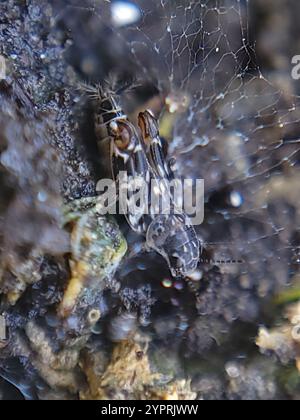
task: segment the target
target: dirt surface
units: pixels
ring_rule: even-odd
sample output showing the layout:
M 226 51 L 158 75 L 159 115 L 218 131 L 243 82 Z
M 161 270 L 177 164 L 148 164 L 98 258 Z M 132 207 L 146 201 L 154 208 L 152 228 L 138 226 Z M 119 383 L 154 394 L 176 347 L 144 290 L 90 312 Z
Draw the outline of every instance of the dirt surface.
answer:
M 205 147 L 188 148 L 195 140 L 184 109 L 177 119 L 177 135 L 170 147 L 178 162 L 178 170 L 182 176 L 203 177 L 207 180 L 205 221 L 197 231 L 204 243 L 217 243 L 212 247 L 205 246 L 199 268 L 201 281 L 171 279 L 168 267 L 157 254 L 143 252 L 143 239 L 131 232 L 123 218 L 107 219 L 91 209 L 84 199 L 96 196 L 96 183 L 104 174 L 97 148 L 93 122 L 93 103 L 82 93 L 81 83 L 102 83 L 113 72 L 128 82 L 140 81 L 134 94 L 124 98 L 124 107 L 130 116 L 149 105 L 159 108 L 166 93 L 160 79 L 149 77 L 140 86 L 141 74 L 123 39 L 108 28 L 92 9 L 72 6 L 77 2 L 35 0 L 8 0 L 0 3 L 0 53 L 6 59 L 7 77 L 0 82 L 0 242 L 0 303 L 7 322 L 8 338 L 0 343 L 0 399 L 130 399 L 298 399 L 300 383 L 297 339 L 278 354 L 278 347 L 262 340 L 264 324 L 274 335 L 278 324 L 296 326 L 290 319 L 284 320 L 283 306 L 299 299 L 299 172 L 296 158 L 294 164 L 286 157 L 298 149 L 297 143 L 284 149 L 273 145 L 282 138 L 289 139 L 299 137 L 299 108 L 295 108 L 284 131 L 277 127 L 284 112 L 261 114 L 254 124 L 264 126 L 263 134 L 252 127 L 251 115 L 266 105 L 259 95 L 251 103 L 239 101 L 243 119 L 234 121 L 234 129 L 218 130 L 226 104 L 219 103 L 209 109 L 213 114 L 200 121 L 196 113 L 194 117 L 211 140 Z M 288 78 L 290 59 L 300 48 L 300 35 L 293 23 L 299 6 L 297 1 L 283 0 L 285 13 L 271 1 L 255 0 L 251 2 L 249 19 L 251 36 L 256 39 L 256 52 L 261 71 L 279 88 L 290 94 L 299 94 L 299 86 Z M 242 125 L 252 136 L 241 156 L 238 133 Z M 244 206 L 241 210 L 227 203 L 233 193 L 242 193 Z M 247 167 L 256 162 L 263 176 L 250 177 Z M 166 113 L 162 117 L 167 138 L 173 117 Z M 290 109 L 294 101 L 282 95 L 277 105 Z M 261 80 L 258 76 L 252 83 L 253 91 L 261 93 Z M 189 85 L 191 98 L 200 81 L 191 78 Z M 220 264 L 220 259 L 243 260 L 243 264 Z M 148 58 L 141 47 L 139 59 L 147 66 Z M 225 239 L 229 244 L 224 251 L 217 245 Z M 107 11 L 108 3 L 101 9 L 102 19 Z M 129 369 L 120 369 L 120 359 Z

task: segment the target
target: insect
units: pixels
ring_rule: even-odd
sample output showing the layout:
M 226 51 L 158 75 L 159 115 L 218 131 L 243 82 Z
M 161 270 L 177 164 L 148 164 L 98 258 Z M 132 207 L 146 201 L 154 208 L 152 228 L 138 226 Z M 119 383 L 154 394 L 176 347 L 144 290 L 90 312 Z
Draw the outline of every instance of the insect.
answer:
M 175 198 L 171 196 L 171 205 L 170 214 L 166 215 L 162 214 L 156 216 L 148 228 L 146 236 L 148 246 L 154 249 L 166 259 L 174 277 L 184 276 L 189 274 L 196 270 L 200 257 L 201 244 L 194 228 L 188 216 L 183 212 L 176 208 Z M 139 125 L 144 143 L 148 160 L 155 175 L 160 181 L 161 188 L 169 192 L 167 183 L 175 179 L 175 175 L 173 169 L 174 160 L 167 161 L 163 151 L 163 144 L 159 134 L 158 122 L 150 110 L 139 114 Z
M 127 192 L 127 207 L 124 213 L 128 223 L 133 231 L 145 236 L 147 246 L 160 254 L 167 262 L 174 277 L 186 276 L 196 269 L 200 258 L 200 251 L 201 245 L 194 228 L 186 214 L 178 209 L 169 187 L 169 182 L 175 178 L 172 166 L 172 161 L 168 161 L 163 150 L 163 144 L 159 134 L 158 122 L 150 110 L 139 114 L 138 123 L 140 131 L 129 121 L 112 92 L 105 92 L 102 88 L 97 88 L 96 96 L 97 102 L 97 109 L 95 113 L 95 129 L 100 149 L 103 153 L 103 147 L 108 149 L 110 158 L 111 174 L 114 180 L 119 183 L 119 172 L 126 172 L 132 185 Z M 139 185 L 139 181 L 146 181 L 147 186 L 154 182 L 156 195 L 162 197 L 162 201 L 158 207 L 153 207 L 153 194 L 150 198 L 149 188 L 145 192 L 144 203 L 140 203 L 139 212 L 131 211 L 131 202 Z M 168 214 L 161 214 L 161 209 L 168 205 Z

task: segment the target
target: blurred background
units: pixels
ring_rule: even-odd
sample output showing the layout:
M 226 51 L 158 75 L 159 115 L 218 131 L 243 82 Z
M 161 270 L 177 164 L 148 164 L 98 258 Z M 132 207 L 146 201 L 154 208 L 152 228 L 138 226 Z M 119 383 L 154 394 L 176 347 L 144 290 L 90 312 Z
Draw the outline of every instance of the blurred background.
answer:
M 0 163 L 1 213 L 0 308 L 6 321 L 8 335 L 0 343 L 0 399 L 234 399 L 299 399 L 299 376 L 300 304 L 299 159 L 300 81 L 293 78 L 293 56 L 300 55 L 299 4 L 294 0 L 270 0 L 62 1 L 8 0 L 0 2 L 0 53 L 5 58 L 6 76 L 0 83 Z M 117 89 L 129 86 L 120 96 L 122 107 L 134 123 L 139 111 L 151 108 L 159 119 L 161 136 L 168 142 L 168 155 L 177 159 L 179 176 L 205 180 L 205 221 L 196 231 L 203 244 L 203 252 L 197 271 L 189 278 L 173 280 L 165 263 L 157 254 L 143 252 L 143 239 L 130 230 L 123 218 L 101 222 L 90 208 L 81 211 L 72 201 L 96 196 L 96 182 L 105 176 L 104 157 L 99 155 L 94 129 L 95 104 L 82 88 L 82 84 L 101 85 L 113 78 Z M 73 278 L 79 278 L 80 288 L 67 315 L 61 316 L 60 309 Z M 129 247 L 126 256 L 121 245 L 125 239 Z M 63 209 L 67 204 L 69 208 L 66 222 Z

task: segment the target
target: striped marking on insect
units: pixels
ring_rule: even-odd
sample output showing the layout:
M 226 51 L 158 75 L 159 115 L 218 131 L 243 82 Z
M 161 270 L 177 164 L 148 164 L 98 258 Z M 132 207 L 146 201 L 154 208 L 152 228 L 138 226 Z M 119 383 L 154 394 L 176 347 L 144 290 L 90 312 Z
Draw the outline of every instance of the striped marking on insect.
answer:
M 176 208 L 175 199 L 170 192 L 169 183 L 176 178 L 172 168 L 174 165 L 174 158 L 168 163 L 163 148 L 163 143 L 160 137 L 159 132 L 158 122 L 151 111 L 146 111 L 139 114 L 139 125 L 141 130 L 147 156 L 154 172 L 159 179 L 163 181 L 159 183 L 160 193 L 165 194 L 167 190 L 171 195 L 170 199 L 171 203 L 171 213 L 168 215 L 163 215 L 157 216 L 149 227 L 147 234 L 147 242 L 149 246 L 153 248 L 167 260 L 173 276 L 176 277 L 185 276 L 193 272 L 197 268 L 201 252 L 201 244 L 194 228 L 191 223 L 189 218 L 185 213 L 181 212 Z

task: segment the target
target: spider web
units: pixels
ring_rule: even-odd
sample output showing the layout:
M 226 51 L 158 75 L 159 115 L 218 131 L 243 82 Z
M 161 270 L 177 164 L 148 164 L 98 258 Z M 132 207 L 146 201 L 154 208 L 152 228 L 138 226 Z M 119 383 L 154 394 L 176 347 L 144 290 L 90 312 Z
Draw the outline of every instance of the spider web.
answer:
M 96 22 L 107 20 L 102 24 L 111 31 L 109 37 L 116 65 L 120 69 L 134 74 L 138 79 L 157 87 L 164 104 L 169 104 L 169 113 L 163 105 L 161 123 L 172 121 L 173 128 L 170 140 L 170 154 L 177 158 L 180 175 L 189 178 L 204 178 L 207 198 L 205 221 L 198 231 L 204 243 L 212 247 L 214 260 L 242 259 L 245 263 L 236 267 L 230 266 L 220 268 L 237 276 L 246 287 L 257 287 L 261 296 L 266 295 L 270 290 L 288 283 L 298 270 L 299 256 L 299 191 L 298 168 L 300 144 L 300 109 L 298 105 L 298 98 L 287 93 L 280 83 L 270 83 L 268 75 L 258 66 L 255 51 L 255 33 L 252 33 L 250 12 L 254 3 L 250 0 L 134 0 L 141 11 L 139 22 L 119 28 L 109 22 L 109 9 L 113 2 L 103 0 L 76 7 L 89 10 Z

